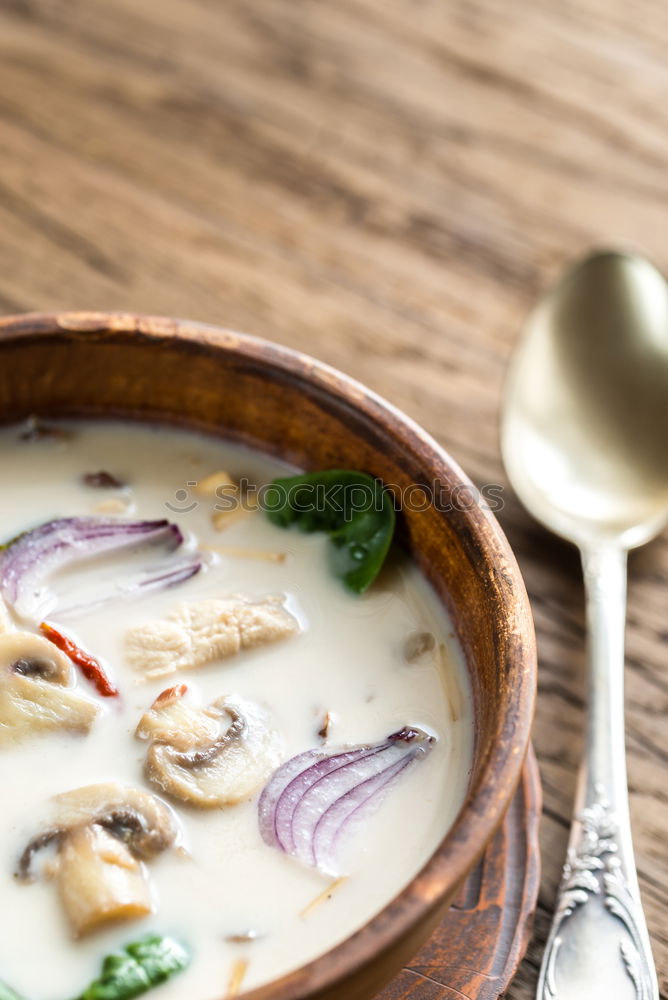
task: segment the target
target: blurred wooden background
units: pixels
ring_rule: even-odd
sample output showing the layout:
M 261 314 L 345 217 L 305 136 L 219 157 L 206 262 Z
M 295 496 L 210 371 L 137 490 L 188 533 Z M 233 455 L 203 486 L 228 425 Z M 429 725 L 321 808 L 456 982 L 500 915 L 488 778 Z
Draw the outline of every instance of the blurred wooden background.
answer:
M 102 0 L 0 0 L 0 310 L 119 309 L 187 316 L 243 329 L 310 352 L 365 381 L 423 423 L 480 483 L 505 483 L 497 441 L 497 409 L 506 360 L 527 309 L 563 264 L 594 244 L 619 244 L 643 250 L 668 271 L 668 8 L 659 0 Z M 540 685 L 536 740 L 544 784 L 544 875 L 534 942 L 509 995 L 514 1000 L 531 998 L 565 846 L 582 723 L 583 614 L 580 575 L 575 554 L 533 525 L 507 490 L 501 518 L 526 575 L 539 633 Z M 632 560 L 628 644 L 628 737 L 632 807 L 640 877 L 664 998 L 668 998 L 668 736 L 668 546 L 665 537 Z

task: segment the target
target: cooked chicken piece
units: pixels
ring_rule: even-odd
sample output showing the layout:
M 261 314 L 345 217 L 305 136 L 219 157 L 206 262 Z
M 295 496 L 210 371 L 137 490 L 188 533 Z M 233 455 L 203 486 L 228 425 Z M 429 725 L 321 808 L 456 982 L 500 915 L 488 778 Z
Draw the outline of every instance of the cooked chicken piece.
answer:
M 252 794 L 276 767 L 280 757 L 280 741 L 263 710 L 253 703 L 233 697 L 221 697 L 207 708 L 202 709 L 183 700 L 187 690 L 184 684 L 162 693 L 140 721 L 135 734 L 140 738 L 152 740 L 147 752 L 146 771 L 150 781 L 169 795 L 202 808 L 213 808 L 234 805 Z
M 126 637 L 126 654 L 131 666 L 152 678 L 184 670 L 192 669 L 235 655 L 240 651 L 282 639 L 299 632 L 298 622 L 285 608 L 279 597 L 269 597 L 253 602 L 242 596 L 236 595 L 221 599 L 209 599 L 179 605 L 168 618 L 155 620 L 130 630 Z
M 144 862 L 177 843 L 179 830 L 171 810 L 151 794 L 138 789 L 112 782 L 83 788 L 58 796 L 56 800 L 58 807 L 52 827 L 34 837 L 25 848 L 18 865 L 17 877 L 25 882 L 32 879 L 32 862 L 36 853 L 52 843 L 57 849 L 56 864 L 45 870 L 47 877 L 56 876 L 61 900 L 76 938 L 112 921 L 133 919 L 152 912 L 151 891 Z
M 66 655 L 44 637 L 21 631 L 14 631 L 0 634 L 0 747 L 16 742 L 39 731 L 62 729 L 87 733 L 100 709 L 94 702 L 77 693 L 73 687 L 74 675 L 72 664 Z

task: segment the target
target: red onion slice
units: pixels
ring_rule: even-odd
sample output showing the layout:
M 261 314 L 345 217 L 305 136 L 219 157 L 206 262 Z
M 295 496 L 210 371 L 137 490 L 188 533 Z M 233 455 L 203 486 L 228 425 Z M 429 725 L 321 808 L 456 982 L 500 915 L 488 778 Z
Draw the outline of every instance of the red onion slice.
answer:
M 263 791 L 259 804 L 259 824 L 261 836 L 266 843 L 331 876 L 339 876 L 338 857 L 345 835 L 351 833 L 354 827 L 378 807 L 384 796 L 397 779 L 411 764 L 425 756 L 435 743 L 435 738 L 416 728 L 407 726 L 380 743 L 341 749 L 328 754 L 320 750 L 310 750 L 289 760 L 276 771 Z
M 90 611 L 110 601 L 140 596 L 153 591 L 168 589 L 185 581 L 200 572 L 206 562 L 201 553 L 196 552 L 189 556 L 164 562 L 160 567 L 122 580 L 108 588 L 96 594 L 91 600 L 75 604 L 58 606 L 58 614 L 60 618 Z
M 19 536 L 0 549 L 0 594 L 23 620 L 38 621 L 57 607 L 57 600 L 44 581 L 49 574 L 68 565 L 105 553 L 148 544 L 162 544 L 171 552 L 183 543 L 183 536 L 177 525 L 164 519 L 149 521 L 125 521 L 114 518 L 86 517 L 71 517 L 48 522 Z
M 315 748 L 293 757 L 276 770 L 264 789 L 262 793 L 259 805 L 259 825 L 262 838 L 268 845 L 282 849 L 280 841 L 278 837 L 276 819 L 276 806 L 285 788 L 301 773 L 307 770 L 314 761 L 321 759 L 322 753 Z

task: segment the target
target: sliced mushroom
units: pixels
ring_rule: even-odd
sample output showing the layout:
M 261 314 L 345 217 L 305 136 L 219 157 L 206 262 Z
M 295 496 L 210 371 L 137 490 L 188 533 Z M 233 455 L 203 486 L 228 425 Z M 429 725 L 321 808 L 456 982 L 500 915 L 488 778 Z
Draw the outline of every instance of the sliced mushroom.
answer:
M 179 830 L 171 810 L 148 792 L 116 783 L 108 783 L 84 787 L 57 797 L 57 808 L 53 827 L 36 835 L 27 845 L 19 861 L 16 876 L 23 881 L 33 880 L 33 856 L 51 843 L 57 848 L 57 861 L 45 874 L 56 877 L 60 898 L 75 936 L 79 937 L 108 922 L 138 918 L 152 912 L 152 897 L 144 863 L 178 842 Z
M 149 792 L 116 782 L 107 782 L 77 789 L 57 796 L 56 801 L 58 807 L 56 817 L 57 825 L 69 828 L 92 822 L 104 827 L 120 840 L 128 844 L 135 856 L 145 861 L 150 860 L 174 844 L 178 836 L 178 829 L 174 815 L 171 809 Z
M 141 739 L 168 744 L 178 751 L 187 751 L 215 742 L 220 731 L 220 716 L 218 712 L 212 713 L 194 706 L 185 698 L 189 688 L 185 685 L 178 685 L 162 692 L 141 719 L 136 729 L 136 736 Z
M 0 635 L 0 747 L 20 740 L 39 731 L 61 729 L 85 733 L 89 731 L 99 710 L 97 704 L 74 691 L 74 672 L 69 658 L 44 637 L 21 631 L 11 631 Z
M 150 886 L 142 865 L 123 842 L 117 839 L 100 825 L 76 827 L 64 841 L 59 852 L 58 881 L 59 896 L 70 921 L 74 935 L 78 937 L 107 922 L 135 919 L 149 914 L 152 909 Z
M 140 721 L 136 731 L 138 738 L 152 741 L 147 751 L 146 770 L 149 780 L 164 792 L 178 799 L 202 808 L 213 808 L 233 805 L 250 796 L 265 780 L 278 764 L 280 755 L 280 741 L 263 710 L 253 703 L 234 697 L 221 697 L 204 709 L 183 700 L 187 690 L 184 684 L 162 693 Z
M 299 630 L 298 622 L 285 608 L 280 598 L 272 596 L 254 602 L 242 596 L 235 595 L 222 599 L 211 599 L 180 604 L 168 618 L 156 620 L 130 630 L 126 637 L 126 654 L 130 664 L 150 677 L 157 677 L 183 670 L 193 669 L 218 660 L 230 657 L 241 651 L 291 636 Z

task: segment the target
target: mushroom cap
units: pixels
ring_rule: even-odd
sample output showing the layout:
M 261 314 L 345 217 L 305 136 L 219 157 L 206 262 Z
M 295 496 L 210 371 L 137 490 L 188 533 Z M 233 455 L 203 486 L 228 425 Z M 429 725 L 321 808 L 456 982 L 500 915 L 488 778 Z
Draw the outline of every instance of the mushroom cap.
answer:
M 167 744 L 179 751 L 187 751 L 204 747 L 215 742 L 220 734 L 220 712 L 198 708 L 185 698 L 189 688 L 185 685 L 177 685 L 159 694 L 148 711 L 142 716 L 134 733 L 139 739 Z
M 71 686 L 74 677 L 72 664 L 68 657 L 52 643 L 44 637 L 29 632 L 19 631 L 9 631 L 3 632 L 0 628 L 0 675 L 17 674 L 22 676 L 35 677 L 63 686 Z
M 88 733 L 100 709 L 98 705 L 74 689 L 74 670 L 67 655 L 45 638 L 32 633 L 14 630 L 0 634 L 0 746 L 16 742 L 41 730 L 63 729 L 78 732 Z
M 108 782 L 84 787 L 56 796 L 55 826 L 65 831 L 82 826 L 94 824 L 102 827 L 127 845 L 134 856 L 143 860 L 148 860 L 175 844 L 179 837 L 179 826 L 172 810 L 149 792 L 117 782 Z
M 153 740 L 147 752 L 146 770 L 149 780 L 164 792 L 183 801 L 206 809 L 233 805 L 250 796 L 276 767 L 280 758 L 280 740 L 264 710 L 252 702 L 235 697 L 221 697 L 206 708 L 199 708 L 181 700 L 186 689 L 182 686 L 160 696 L 138 724 L 137 733 L 138 737 Z
M 83 787 L 57 796 L 54 821 L 51 827 L 37 834 L 26 846 L 18 862 L 16 877 L 24 881 L 32 881 L 31 865 L 35 854 L 50 844 L 57 850 L 57 861 L 44 869 L 46 877 L 56 877 L 61 900 L 73 932 L 77 937 L 111 921 L 134 919 L 152 911 L 152 899 L 144 863 L 177 842 L 180 830 L 171 809 L 147 791 L 114 782 Z
M 137 860 L 148 860 L 179 842 L 180 828 L 171 809 L 149 792 L 116 782 L 109 782 L 83 787 L 55 796 L 56 809 L 51 824 L 31 839 L 20 857 L 16 872 L 18 879 L 31 880 L 31 864 L 36 852 L 55 842 L 59 851 L 73 831 L 89 826 L 101 828 L 121 842 Z

